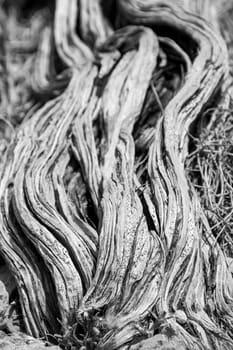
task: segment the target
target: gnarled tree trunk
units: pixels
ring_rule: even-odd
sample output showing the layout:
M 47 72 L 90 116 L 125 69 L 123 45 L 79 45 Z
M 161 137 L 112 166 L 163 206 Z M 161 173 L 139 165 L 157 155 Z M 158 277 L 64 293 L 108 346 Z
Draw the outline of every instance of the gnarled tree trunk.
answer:
M 198 138 L 204 129 L 213 131 L 220 118 L 224 126 L 230 113 L 232 88 L 231 41 L 233 27 L 230 18 L 231 4 L 215 1 L 163 0 L 55 0 L 36 4 L 32 1 L 1 1 L 1 105 L 0 222 L 0 256 L 14 278 L 19 298 L 25 332 L 36 337 L 61 334 L 53 337 L 66 349 L 139 349 L 233 349 L 233 283 L 230 264 L 233 252 L 231 245 L 232 237 L 228 238 L 228 249 L 218 230 L 211 227 L 214 214 L 208 215 L 206 192 L 197 189 L 204 186 L 206 177 L 199 166 L 196 177 L 189 167 L 200 164 L 192 156 L 198 151 L 193 140 Z M 210 169 L 206 187 L 216 190 L 215 200 L 220 193 L 224 197 L 224 180 L 214 189 L 214 176 Z

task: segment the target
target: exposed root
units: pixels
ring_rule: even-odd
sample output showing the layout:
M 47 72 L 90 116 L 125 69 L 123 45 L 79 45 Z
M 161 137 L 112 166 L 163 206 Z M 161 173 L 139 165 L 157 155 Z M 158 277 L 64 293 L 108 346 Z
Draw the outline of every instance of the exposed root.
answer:
M 224 25 L 222 16 L 217 11 L 222 5 L 207 1 L 131 0 L 105 1 L 94 0 L 44 1 L 37 5 L 30 1 L 15 2 L 1 1 L 0 50 L 1 55 L 0 112 L 0 255 L 11 272 L 17 287 L 25 331 L 34 336 L 52 340 L 65 349 L 100 350 L 178 349 L 229 350 L 233 348 L 233 281 L 232 277 L 233 241 L 232 233 L 233 195 L 233 135 L 231 59 L 230 7 Z

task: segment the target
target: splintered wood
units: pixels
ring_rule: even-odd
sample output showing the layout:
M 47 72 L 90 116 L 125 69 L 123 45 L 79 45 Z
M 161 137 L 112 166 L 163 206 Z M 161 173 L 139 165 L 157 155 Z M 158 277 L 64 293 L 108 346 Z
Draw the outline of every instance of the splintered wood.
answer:
M 228 55 L 232 27 L 230 21 L 224 26 L 223 15 L 217 17 L 222 5 L 210 1 L 104 0 L 62 0 L 37 2 L 29 1 L 1 1 L 0 46 L 1 99 L 0 104 L 0 255 L 12 275 L 17 288 L 24 330 L 33 337 L 51 337 L 65 349 L 133 350 L 164 349 L 233 349 L 233 280 L 229 260 L 233 255 L 233 250 L 228 256 L 213 232 L 198 192 L 187 174 L 186 166 L 190 151 L 191 132 L 207 108 L 222 106 L 223 111 L 231 108 L 231 96 L 227 90 L 232 80 L 230 74 L 232 63 Z M 1 323 L 6 322 L 9 297 L 3 280 L 1 290 Z M 229 39 L 226 46 L 223 37 Z

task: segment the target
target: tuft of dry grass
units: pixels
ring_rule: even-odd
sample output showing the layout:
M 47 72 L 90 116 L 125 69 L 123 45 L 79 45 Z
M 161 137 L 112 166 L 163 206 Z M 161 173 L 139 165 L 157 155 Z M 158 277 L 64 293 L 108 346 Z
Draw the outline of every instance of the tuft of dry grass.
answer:
M 206 111 L 202 117 L 205 118 L 206 114 L 215 115 L 215 121 L 207 126 L 198 128 L 200 133 L 198 136 L 190 135 L 192 147 L 192 151 L 189 154 L 186 164 L 186 170 L 192 184 L 199 195 L 200 200 L 210 224 L 211 229 L 217 243 L 218 242 L 227 256 L 233 258 L 233 110 L 214 109 Z

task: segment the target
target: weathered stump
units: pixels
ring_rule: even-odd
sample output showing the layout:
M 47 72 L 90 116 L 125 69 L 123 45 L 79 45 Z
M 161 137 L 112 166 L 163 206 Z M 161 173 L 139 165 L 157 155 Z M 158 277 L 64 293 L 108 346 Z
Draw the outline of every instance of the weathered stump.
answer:
M 222 14 L 224 4 L 210 1 L 106 0 L 58 0 L 40 3 L 1 1 L 1 84 L 0 205 L 0 253 L 15 282 L 19 298 L 24 329 L 29 335 L 54 339 L 66 349 L 219 349 L 231 349 L 233 345 L 233 280 L 229 261 L 232 251 L 219 242 L 219 233 L 211 227 L 213 215 L 209 217 L 203 202 L 204 194 L 198 191 L 193 174 L 189 173 L 188 164 L 199 164 L 191 157 L 196 151 L 193 140 L 205 127 L 210 129 L 217 121 L 216 109 L 221 110 L 220 117 L 225 121 L 231 107 L 231 23 L 227 15 Z M 3 324 L 7 325 L 6 314 L 8 296 L 3 284 Z M 198 184 L 202 183 L 199 166 Z M 216 197 L 222 190 L 221 185 L 216 191 Z

